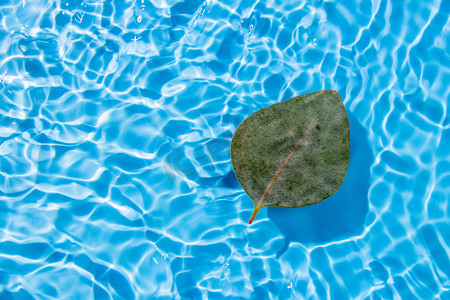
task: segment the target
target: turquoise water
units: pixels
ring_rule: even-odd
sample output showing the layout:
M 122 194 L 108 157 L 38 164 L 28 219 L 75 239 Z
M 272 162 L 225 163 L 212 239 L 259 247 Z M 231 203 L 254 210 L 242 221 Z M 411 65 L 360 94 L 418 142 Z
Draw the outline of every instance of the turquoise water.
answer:
M 225 299 L 450 299 L 450 206 L 450 127 L 447 109 L 450 92 L 450 1 L 267 0 L 263 1 L 203 1 L 189 0 L 85 1 L 3 0 L 0 5 L 0 142 L 0 299 Z M 297 209 L 262 209 L 251 227 L 247 223 L 254 205 L 235 179 L 228 153 L 232 135 L 243 119 L 262 107 L 320 89 L 338 90 L 349 114 L 352 151 L 349 169 L 343 185 L 336 195 L 314 206 Z

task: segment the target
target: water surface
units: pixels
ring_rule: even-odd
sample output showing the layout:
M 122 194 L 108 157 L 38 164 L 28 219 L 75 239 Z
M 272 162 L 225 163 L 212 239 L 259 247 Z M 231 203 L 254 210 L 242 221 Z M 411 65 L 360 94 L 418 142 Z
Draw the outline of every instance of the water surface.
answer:
M 0 256 L 0 299 L 149 299 L 153 298 L 332 299 L 449 299 L 450 260 L 449 256 L 450 132 L 447 104 L 450 92 L 450 3 L 446 1 L 345 0 L 341 1 L 196 1 L 78 1 L 3 1 L 0 5 Z M 349 170 L 341 191 L 317 206 L 291 210 L 263 209 L 250 227 L 247 223 L 254 205 L 238 183 L 231 168 L 229 149 L 233 132 L 246 117 L 262 107 L 320 89 L 334 89 L 341 94 L 350 117 L 352 152 Z

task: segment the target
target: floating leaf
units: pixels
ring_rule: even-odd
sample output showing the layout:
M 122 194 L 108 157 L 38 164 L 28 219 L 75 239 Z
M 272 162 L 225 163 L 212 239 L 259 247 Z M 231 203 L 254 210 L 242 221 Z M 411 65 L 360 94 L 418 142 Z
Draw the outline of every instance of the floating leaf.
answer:
M 340 187 L 346 174 L 350 153 L 350 139 L 347 115 L 340 96 L 337 92 L 326 90 L 299 96 L 280 103 L 275 104 L 257 111 L 243 121 L 234 134 L 231 145 L 231 159 L 236 176 L 244 189 L 256 205 L 249 221 L 250 225 L 261 207 L 271 206 L 294 208 L 316 204 L 333 195 Z

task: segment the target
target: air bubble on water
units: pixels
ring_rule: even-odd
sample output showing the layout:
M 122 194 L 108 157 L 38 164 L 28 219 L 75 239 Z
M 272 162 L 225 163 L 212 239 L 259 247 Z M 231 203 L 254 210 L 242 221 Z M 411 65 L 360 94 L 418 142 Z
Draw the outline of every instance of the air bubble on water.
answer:
M 219 269 L 220 272 L 224 272 L 229 266 L 229 262 L 227 261 L 226 263 L 222 265 Z
M 140 23 L 142 20 L 142 15 L 139 15 L 137 19 L 138 22 Z
M 316 46 L 317 44 L 317 39 L 315 39 L 317 38 L 313 39 L 313 45 Z

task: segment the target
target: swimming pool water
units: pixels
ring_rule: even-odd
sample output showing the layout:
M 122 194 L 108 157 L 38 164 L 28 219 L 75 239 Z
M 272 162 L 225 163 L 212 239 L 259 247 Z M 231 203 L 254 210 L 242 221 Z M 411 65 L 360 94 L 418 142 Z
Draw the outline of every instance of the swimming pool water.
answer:
M 0 299 L 236 299 L 450 299 L 450 205 L 450 130 L 448 108 L 450 89 L 450 1 L 440 0 L 365 0 L 321 1 L 317 0 L 205 1 L 189 0 L 83 1 L 5 0 L 0 3 Z M 229 154 L 230 142 L 235 129 L 249 115 L 262 107 L 320 89 L 334 89 L 341 95 L 350 118 L 351 158 L 346 180 L 337 194 L 317 205 L 298 209 L 262 209 L 252 226 L 246 224 L 254 205 L 234 177 Z

